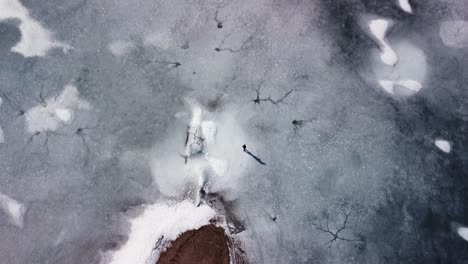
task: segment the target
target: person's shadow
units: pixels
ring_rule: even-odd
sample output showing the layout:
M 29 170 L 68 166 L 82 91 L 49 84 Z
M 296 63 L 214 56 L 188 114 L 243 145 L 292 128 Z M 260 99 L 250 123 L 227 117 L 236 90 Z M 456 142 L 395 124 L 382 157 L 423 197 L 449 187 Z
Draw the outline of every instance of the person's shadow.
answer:
M 246 145 L 245 144 L 241 147 L 243 147 L 243 151 L 248 154 L 252 157 L 258 162 L 263 165 L 266 165 L 266 163 L 262 161 L 259 157 L 256 156 L 248 150 L 247 149 Z

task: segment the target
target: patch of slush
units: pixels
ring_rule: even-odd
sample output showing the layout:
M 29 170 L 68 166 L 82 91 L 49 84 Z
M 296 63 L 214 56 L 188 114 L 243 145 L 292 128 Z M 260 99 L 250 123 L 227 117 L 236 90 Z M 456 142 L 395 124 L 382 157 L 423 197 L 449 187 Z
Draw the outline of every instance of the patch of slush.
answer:
M 108 46 L 109 51 L 115 56 L 118 57 L 125 55 L 132 51 L 135 47 L 133 43 L 126 41 L 119 40 L 117 41 L 111 42 Z
M 436 139 L 434 143 L 440 150 L 446 153 L 450 153 L 451 149 L 451 145 L 450 144 L 447 140 L 441 139 Z
M 71 47 L 59 41 L 55 40 L 52 32 L 43 27 L 40 23 L 30 16 L 29 11 L 23 6 L 19 0 L 0 0 L 0 20 L 12 19 L 16 19 L 20 20 L 19 30 L 21 31 L 21 39 L 16 45 L 12 47 L 11 51 L 18 53 L 26 57 L 45 56 L 50 49 L 57 48 L 61 48 L 66 53 Z
M 457 48 L 461 48 L 468 47 L 468 21 L 457 20 L 455 21 L 445 21 L 441 23 L 440 28 L 439 35 L 444 45 L 448 47 Z
M 370 31 L 371 37 L 376 41 L 379 46 L 380 50 L 380 58 L 383 63 L 390 66 L 394 66 L 398 61 L 398 57 L 395 51 L 391 47 L 388 43 L 386 39 L 386 34 L 389 29 L 392 25 L 392 22 L 389 20 L 381 18 L 377 18 L 375 19 L 371 19 L 367 24 Z
M 54 131 L 64 125 L 70 124 L 73 120 L 74 112 L 79 109 L 87 110 L 91 108 L 88 102 L 79 98 L 79 93 L 76 87 L 71 85 L 66 85 L 60 95 L 46 99 L 44 104 L 40 104 L 30 109 L 26 113 L 26 126 L 27 132 L 32 134 L 36 132 Z
M 143 213 L 139 216 L 131 220 L 130 234 L 127 242 L 110 256 L 109 264 L 126 264 L 130 263 L 137 264 L 154 264 L 159 257 L 165 241 L 172 241 L 179 237 L 184 232 L 197 229 L 210 223 L 208 222 L 215 217 L 216 213 L 213 209 L 206 205 L 196 206 L 190 201 L 183 201 L 180 203 L 157 203 L 152 205 L 146 206 Z
M 398 0 L 398 4 L 402 10 L 410 14 L 412 14 L 413 13 L 411 5 L 410 6 L 409 0 Z
M 26 210 L 26 207 L 22 204 L 16 200 L 5 195 L 1 193 L 0 194 L 0 207 L 8 216 L 12 224 L 13 224 L 18 227 L 23 227 L 24 221 L 24 214 Z

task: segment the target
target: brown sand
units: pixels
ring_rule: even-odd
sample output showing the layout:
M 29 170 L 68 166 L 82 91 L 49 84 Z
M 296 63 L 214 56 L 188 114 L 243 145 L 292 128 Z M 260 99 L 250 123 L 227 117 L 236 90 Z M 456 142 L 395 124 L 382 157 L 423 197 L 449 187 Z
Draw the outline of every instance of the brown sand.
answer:
M 228 239 L 225 234 L 223 229 L 212 225 L 206 225 L 197 230 L 193 230 L 185 232 L 181 236 L 171 243 L 172 245 L 166 251 L 161 253 L 160 257 L 156 264 L 229 264 L 229 250 Z

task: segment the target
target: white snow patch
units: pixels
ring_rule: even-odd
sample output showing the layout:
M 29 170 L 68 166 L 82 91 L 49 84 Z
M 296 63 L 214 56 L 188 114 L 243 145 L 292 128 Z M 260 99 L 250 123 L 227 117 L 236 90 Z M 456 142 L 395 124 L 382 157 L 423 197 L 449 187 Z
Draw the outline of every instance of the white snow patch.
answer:
M 442 151 L 446 153 L 450 153 L 451 149 L 451 147 L 450 143 L 446 140 L 442 139 L 436 139 L 435 141 L 435 145 Z
M 119 40 L 117 41 L 111 42 L 108 46 L 109 51 L 115 56 L 118 57 L 125 55 L 132 51 L 134 48 L 135 47 L 133 43 L 126 41 Z
M 215 217 L 216 213 L 213 209 L 206 205 L 196 206 L 191 202 L 184 201 L 178 204 L 158 203 L 152 205 L 146 206 L 143 213 L 136 218 L 130 221 L 131 228 L 128 240 L 121 248 L 112 253 L 109 264 L 126 264 L 131 263 L 138 264 L 155 263 L 159 258 L 160 252 L 165 241 L 173 241 L 184 232 L 197 229 L 210 223 L 208 222 Z M 158 239 L 160 243 L 158 249 L 153 250 L 158 244 Z
M 209 148 L 209 145 L 214 144 L 216 135 L 216 129 L 217 131 L 216 124 L 212 121 L 203 121 L 201 124 L 201 126 L 202 132 L 207 143 Z
M 468 228 L 464 227 L 458 227 L 457 230 L 458 235 L 464 239 L 464 240 L 468 241 Z
M 393 95 L 394 93 L 394 81 L 386 80 L 379 80 L 379 83 L 384 90 L 385 91 L 388 93 Z
M 387 80 L 379 80 L 379 83 L 384 90 L 388 93 L 392 95 L 401 96 L 409 96 L 414 94 L 418 92 L 422 87 L 422 86 L 418 81 L 405 79 L 406 80 L 399 80 L 395 81 Z
M 0 0 L 0 20 L 13 19 L 19 19 L 20 21 L 19 29 L 21 32 L 21 39 L 11 50 L 20 54 L 26 57 L 45 56 L 50 49 L 57 48 L 62 48 L 65 53 L 72 47 L 54 39 L 53 33 L 45 28 L 37 21 L 31 17 L 27 9 L 17 0 Z
M 445 21 L 441 23 L 440 28 L 439 35 L 444 45 L 448 47 L 457 48 L 461 48 L 468 47 L 468 21 L 458 20 L 454 21 L 450 20 L 451 21 Z
M 26 207 L 22 204 L 16 200 L 9 197 L 1 193 L 0 194 L 0 208 L 8 215 L 10 220 L 15 226 L 19 227 L 23 227 L 24 219 L 24 214 L 26 210 Z
M 386 33 L 391 26 L 392 26 L 392 22 L 389 20 L 381 18 L 372 19 L 368 22 L 368 26 L 372 35 L 374 39 L 378 44 L 380 48 L 380 58 L 382 62 L 390 66 L 395 65 L 398 61 L 398 57 L 394 50 L 391 48 L 386 39 Z
M 412 8 L 409 2 L 409 0 L 398 0 L 398 3 L 401 9 L 408 13 L 412 14 L 413 12 L 412 13 Z
M 73 119 L 74 112 L 79 109 L 83 109 L 86 110 L 91 108 L 88 102 L 79 98 L 79 93 L 76 87 L 71 85 L 66 85 L 60 95 L 46 99 L 44 105 L 40 104 L 30 109 L 26 113 L 26 119 L 27 131 L 32 134 L 36 132 L 54 131 L 64 125 L 71 123 Z
M 69 109 L 57 108 L 56 110 L 55 108 L 55 113 L 59 119 L 63 122 L 68 124 L 69 123 L 71 122 L 73 116 L 71 111 Z

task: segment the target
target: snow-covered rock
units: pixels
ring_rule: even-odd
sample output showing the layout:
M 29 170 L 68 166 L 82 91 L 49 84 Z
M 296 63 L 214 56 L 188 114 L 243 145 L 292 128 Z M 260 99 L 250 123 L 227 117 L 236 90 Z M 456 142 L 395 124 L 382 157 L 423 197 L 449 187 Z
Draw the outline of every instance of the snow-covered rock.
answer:
M 164 247 L 164 242 L 174 240 L 182 233 L 189 230 L 194 230 L 208 224 L 210 220 L 216 216 L 216 212 L 207 205 L 202 205 L 198 207 L 189 201 L 183 201 L 179 203 L 158 203 L 146 206 L 142 214 L 130 221 L 130 233 L 127 241 L 121 248 L 114 252 L 109 256 L 109 264 L 129 264 L 127 263 L 142 264 L 155 263 Z

